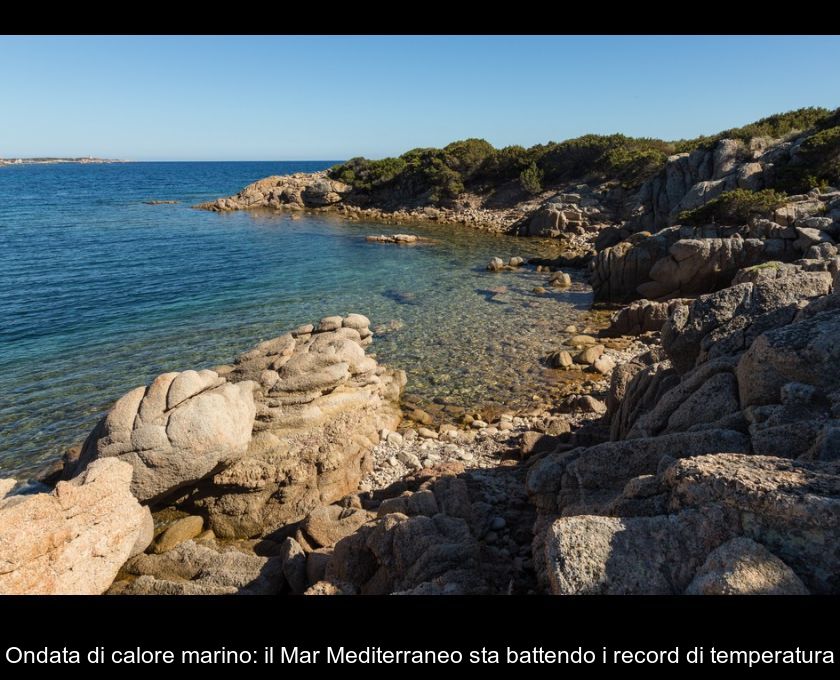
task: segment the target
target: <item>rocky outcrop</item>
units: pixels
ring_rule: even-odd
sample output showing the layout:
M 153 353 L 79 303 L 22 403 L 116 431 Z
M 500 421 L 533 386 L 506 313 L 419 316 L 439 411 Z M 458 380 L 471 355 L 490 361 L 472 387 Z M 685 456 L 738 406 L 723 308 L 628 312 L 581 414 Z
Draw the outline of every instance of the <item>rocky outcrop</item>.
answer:
M 237 358 L 233 365 L 205 371 L 161 374 L 150 386 L 137 388 L 120 399 L 88 438 L 79 461 L 68 464 L 65 474 L 72 477 L 93 461 L 115 457 L 133 466 L 132 490 L 139 499 L 154 506 L 168 504 L 205 517 L 217 536 L 226 538 L 262 536 L 302 519 L 319 505 L 327 505 L 354 491 L 370 464 L 368 455 L 383 429 L 394 430 L 400 419 L 398 400 L 406 378 L 403 373 L 380 366 L 364 350 L 373 341 L 367 317 L 354 313 L 345 317 L 334 316 L 265 342 Z
M 447 593 L 480 592 L 487 588 L 480 576 L 480 546 L 474 534 L 481 518 L 474 512 L 466 484 L 455 476 L 426 481 L 415 491 L 384 502 L 378 512 L 379 518 L 338 542 L 325 571 L 325 580 L 329 582 L 351 584 L 356 592 L 364 594 L 383 594 L 408 591 L 422 593 L 448 588 Z
M 196 205 L 195 208 L 220 212 L 255 209 L 259 208 L 278 209 L 293 209 L 314 208 L 333 205 L 341 201 L 343 196 L 350 191 L 350 187 L 342 183 L 328 178 L 325 172 L 316 173 L 299 173 L 283 176 L 272 176 L 262 179 L 247 186 L 235 195 Z
M 140 505 L 129 490 L 132 476 L 131 466 L 112 457 L 93 462 L 81 475 L 72 480 L 59 482 L 53 492 L 30 495 L 10 495 L 0 500 L 0 594 L 99 594 L 107 590 L 115 578 L 121 565 L 130 557 L 142 552 L 152 540 L 152 520 L 148 509 Z
M 668 256 L 660 258 L 651 268 L 648 274 L 650 280 L 637 286 L 636 290 L 642 295 L 652 298 L 668 298 L 676 295 L 689 296 L 716 290 L 729 285 L 739 269 L 756 264 L 764 260 L 764 243 L 757 239 L 743 239 L 737 234 L 729 238 L 681 239 L 668 249 Z
M 836 254 L 835 236 L 840 230 L 840 219 L 832 216 L 833 193 L 812 195 L 792 196 L 789 203 L 774 212 L 773 219 L 757 218 L 744 225 L 725 226 L 709 225 L 703 227 L 669 226 L 653 234 L 643 230 L 597 253 L 590 264 L 596 300 L 607 302 L 627 302 L 640 297 L 652 299 L 669 299 L 679 295 L 688 296 L 712 292 L 730 286 L 741 269 L 769 262 L 790 262 L 802 257 L 825 261 Z
M 621 501 L 622 517 L 582 516 L 560 518 L 548 525 L 539 540 L 540 560 L 534 560 L 553 593 L 582 593 L 669 594 L 689 593 L 766 592 L 803 593 L 805 588 L 816 593 L 837 592 L 840 554 L 836 550 L 840 521 L 840 489 L 837 464 L 806 463 L 753 455 L 716 454 L 678 460 L 644 484 L 629 485 Z M 653 491 L 658 494 L 663 512 L 652 516 L 632 515 L 633 503 Z
M 232 383 L 257 380 L 257 413 L 247 454 L 204 482 L 192 497 L 183 501 L 209 516 L 210 526 L 219 537 L 243 537 L 263 535 L 303 518 L 318 505 L 327 505 L 355 491 L 361 478 L 370 467 L 369 453 L 383 429 L 394 430 L 400 421 L 399 398 L 406 375 L 378 365 L 364 350 L 372 339 L 368 318 L 355 314 L 344 317 L 326 317 L 316 326 L 307 326 L 263 344 L 241 356 L 226 376 Z
M 837 451 L 840 440 L 840 360 L 834 340 L 840 330 L 840 294 L 833 293 L 833 262 L 803 260 L 794 264 L 776 264 L 739 270 L 732 286 L 689 302 L 674 303 L 660 333 L 666 358 L 655 348 L 614 371 L 608 400 L 611 442 L 546 455 L 531 466 L 526 488 L 541 515 L 535 527 L 534 562 L 543 583 L 555 593 L 830 593 L 840 589 L 840 553 L 834 549 L 840 530 L 840 480 Z
M 644 183 L 631 201 L 630 228 L 653 230 L 674 224 L 680 212 L 702 206 L 726 191 L 736 189 L 759 190 L 772 185 L 777 167 L 792 161 L 791 151 L 796 148 L 797 142 L 768 143 L 768 140 L 754 139 L 748 144 L 736 139 L 721 139 L 713 146 L 671 156 L 659 173 Z
M 638 419 L 657 405 L 663 395 L 679 383 L 679 377 L 660 348 L 645 353 L 626 363 L 620 365 L 613 371 L 607 403 L 610 426 L 610 440 L 618 440 L 625 438 Z
M 739 362 L 737 370 L 741 404 L 745 407 L 778 402 L 786 386 L 792 384 L 801 384 L 805 403 L 816 399 L 818 395 L 827 395 L 840 388 L 840 311 L 836 308 L 814 314 L 789 325 L 771 330 L 756 338 Z
M 579 184 L 552 196 L 515 226 L 516 233 L 526 236 L 555 237 L 570 235 L 582 235 L 588 233 L 596 233 L 603 227 L 613 221 L 611 211 L 605 205 L 605 198 L 608 192 L 608 187 L 594 188 L 586 184 Z

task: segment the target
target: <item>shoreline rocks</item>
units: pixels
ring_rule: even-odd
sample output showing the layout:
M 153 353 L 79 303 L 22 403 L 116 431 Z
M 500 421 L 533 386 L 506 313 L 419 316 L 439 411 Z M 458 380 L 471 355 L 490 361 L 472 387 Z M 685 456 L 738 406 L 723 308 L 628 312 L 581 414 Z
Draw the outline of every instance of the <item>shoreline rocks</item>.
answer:
M 72 478 L 94 461 L 115 457 L 133 465 L 132 492 L 142 501 L 154 507 L 171 506 L 207 518 L 208 525 L 219 538 L 247 538 L 267 535 L 301 519 L 319 505 L 327 505 L 354 491 L 370 465 L 369 453 L 383 428 L 394 429 L 400 420 L 398 403 L 406 375 L 378 365 L 364 350 L 373 341 L 368 318 L 358 314 L 325 318 L 319 322 L 264 342 L 237 358 L 231 367 L 160 375 L 149 387 L 138 387 L 119 400 L 90 435 L 78 460 L 68 463 L 64 475 Z
M 124 562 L 133 556 L 143 552 L 152 540 L 152 520 L 148 508 L 141 506 L 129 490 L 132 474 L 132 466 L 113 457 L 93 462 L 81 475 L 70 481 L 61 481 L 52 492 L 27 495 L 6 495 L 0 502 L 0 594 L 101 594 L 108 589 Z

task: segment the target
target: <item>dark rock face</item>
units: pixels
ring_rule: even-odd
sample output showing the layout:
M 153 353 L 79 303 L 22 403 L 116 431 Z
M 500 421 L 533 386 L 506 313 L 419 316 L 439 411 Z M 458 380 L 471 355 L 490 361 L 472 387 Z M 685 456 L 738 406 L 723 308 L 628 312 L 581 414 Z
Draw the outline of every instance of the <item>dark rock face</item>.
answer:
M 608 411 L 613 442 L 545 455 L 530 468 L 526 487 L 540 515 L 535 528 L 534 561 L 543 585 L 555 593 L 706 593 L 831 593 L 840 591 L 840 552 L 835 548 L 840 537 L 840 433 L 840 357 L 836 338 L 840 329 L 840 296 L 832 292 L 833 273 L 814 262 L 740 270 L 732 287 L 672 306 L 661 331 L 666 360 L 653 351 L 613 372 Z
M 662 343 L 678 372 L 685 373 L 698 364 L 715 357 L 737 354 L 747 349 L 761 333 L 791 322 L 801 302 L 827 294 L 832 286 L 831 276 L 826 272 L 808 272 L 796 267 L 780 269 L 781 274 L 774 279 L 761 279 L 754 283 L 741 283 L 712 294 L 702 296 L 690 305 L 681 305 L 675 308 L 671 316 L 662 329 Z

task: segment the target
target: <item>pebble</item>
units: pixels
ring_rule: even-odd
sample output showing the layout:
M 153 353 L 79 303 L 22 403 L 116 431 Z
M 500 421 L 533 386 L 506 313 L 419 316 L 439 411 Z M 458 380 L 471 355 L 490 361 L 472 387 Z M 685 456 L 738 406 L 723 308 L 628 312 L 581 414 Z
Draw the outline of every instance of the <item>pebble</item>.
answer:
M 409 417 L 414 421 L 423 425 L 430 425 L 434 422 L 432 416 L 426 412 L 420 409 L 416 408 L 410 413 Z
M 473 420 L 470 424 L 471 427 L 475 429 L 481 429 L 486 428 L 488 427 L 488 423 L 484 421 L 480 420 Z
M 604 345 L 594 345 L 589 347 L 588 347 L 578 354 L 575 359 L 577 363 L 591 365 L 604 353 Z
M 392 467 L 397 467 L 398 465 L 398 461 L 396 457 L 392 456 L 388 458 L 388 464 Z
M 457 455 L 458 458 L 463 461 L 469 461 L 473 460 L 474 456 L 471 452 L 465 451 L 460 451 Z
M 506 525 L 506 521 L 502 516 L 498 516 L 493 519 L 491 525 L 491 529 L 495 531 L 503 529 Z
M 611 373 L 615 367 L 616 364 L 614 359 L 608 355 L 602 354 L 593 364 L 594 369 L 602 374 L 607 375 Z
M 422 427 L 417 430 L 417 434 L 421 437 L 427 439 L 438 439 L 438 433 L 425 427 Z
M 398 460 L 411 467 L 416 468 L 420 468 L 420 462 L 417 456 L 412 453 L 404 451 L 400 451 L 397 455 Z
M 507 431 L 511 430 L 515 427 L 512 422 L 508 420 L 502 420 L 497 428 L 501 431 Z
M 593 337 L 589 335 L 584 335 L 575 335 L 568 339 L 565 343 L 568 345 L 581 347 L 595 345 L 597 344 L 597 340 Z
M 392 432 L 387 435 L 387 441 L 389 445 L 394 446 L 398 446 L 402 445 L 404 440 L 403 436 L 396 432 Z
M 486 435 L 489 436 L 494 436 L 498 434 L 500 430 L 496 427 L 492 426 L 481 431 Z
M 417 431 L 411 428 L 407 428 L 402 434 L 405 441 L 411 441 L 417 438 Z
M 434 449 L 435 447 L 434 443 L 430 440 L 426 440 L 420 445 L 420 449 L 423 451 L 430 451 Z

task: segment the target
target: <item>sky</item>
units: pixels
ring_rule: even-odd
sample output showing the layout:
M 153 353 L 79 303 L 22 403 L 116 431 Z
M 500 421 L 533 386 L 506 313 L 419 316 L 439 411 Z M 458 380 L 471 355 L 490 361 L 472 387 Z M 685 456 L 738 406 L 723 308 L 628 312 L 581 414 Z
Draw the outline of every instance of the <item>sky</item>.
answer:
M 498 146 L 559 141 L 588 133 L 615 133 L 671 139 L 689 138 L 741 125 L 771 114 L 806 106 L 840 107 L 840 37 L 540 36 L 174 36 L 52 37 L 0 36 L 0 157 L 39 156 L 91 156 L 137 160 L 341 160 L 360 155 L 372 158 L 397 155 L 413 147 L 442 146 L 458 138 L 481 137 Z

